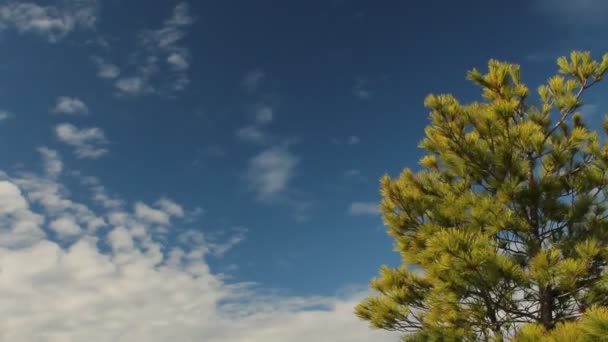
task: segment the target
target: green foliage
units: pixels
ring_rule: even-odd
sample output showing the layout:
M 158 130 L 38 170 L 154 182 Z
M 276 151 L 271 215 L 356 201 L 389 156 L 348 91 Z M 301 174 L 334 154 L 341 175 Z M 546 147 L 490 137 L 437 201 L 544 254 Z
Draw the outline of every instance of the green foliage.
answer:
M 559 323 L 554 329 L 547 331 L 542 325 L 536 324 L 529 324 L 521 328 L 513 340 L 513 342 L 558 342 L 562 341 L 577 342 L 593 342 L 608 341 L 608 309 L 596 307 L 590 310 L 579 320 L 571 322 L 567 322 Z
M 429 95 L 424 103 L 430 110 L 430 125 L 425 128 L 426 136 L 419 145 L 427 154 L 419 161 L 422 168 L 418 173 L 406 168 L 396 179 L 385 175 L 381 180 L 382 202 L 380 206 L 385 223 L 404 264 L 397 268 L 382 267 L 379 277 L 371 281 L 371 288 L 378 293 L 357 305 L 356 314 L 376 328 L 404 332 L 404 341 L 500 341 L 513 338 L 517 341 L 604 341 L 608 335 L 608 311 L 592 306 L 608 306 L 608 275 L 604 270 L 608 262 L 608 213 L 606 204 L 608 184 L 608 145 L 602 145 L 598 133 L 586 127 L 579 110 L 584 92 L 603 78 L 608 69 L 608 53 L 599 61 L 594 61 L 588 52 L 573 52 L 569 58 L 558 59 L 559 73 L 538 88 L 538 102 L 531 103 L 529 88 L 521 82 L 520 66 L 491 60 L 486 74 L 474 69 L 468 73 L 468 79 L 481 87 L 483 100 L 463 105 L 451 95 Z M 603 128 L 608 132 L 608 117 Z

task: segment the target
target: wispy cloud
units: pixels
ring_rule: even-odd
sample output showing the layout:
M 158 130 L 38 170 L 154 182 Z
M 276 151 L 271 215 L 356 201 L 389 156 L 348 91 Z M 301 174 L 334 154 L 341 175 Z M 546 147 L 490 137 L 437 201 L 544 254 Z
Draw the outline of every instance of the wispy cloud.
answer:
M 269 124 L 274 120 L 274 110 L 271 106 L 264 104 L 258 104 L 255 108 L 254 115 L 255 113 L 254 123 L 240 128 L 235 132 L 238 139 L 244 142 L 259 144 L 263 144 L 268 141 L 268 137 L 264 127 Z
M 205 156 L 214 157 L 223 157 L 227 155 L 227 153 L 225 149 L 219 145 L 215 144 L 211 144 L 213 145 L 206 146 L 202 151 L 202 152 Z
M 89 187 L 92 193 L 92 199 L 95 203 L 100 204 L 103 208 L 110 209 L 115 209 L 120 207 L 124 205 L 124 201 L 120 198 L 110 195 L 107 190 L 96 177 L 90 176 L 83 176 L 78 173 L 75 175 L 78 176 L 80 180 L 82 185 Z
M 96 23 L 97 17 L 97 4 L 96 0 L 68 0 L 60 1 L 55 5 L 44 6 L 33 2 L 21 1 L 10 1 L 0 5 L 0 31 L 8 29 L 14 29 L 20 33 L 30 33 L 39 35 L 45 37 L 48 41 L 53 43 L 60 40 L 77 28 L 92 29 Z
M 108 150 L 104 147 L 108 142 L 104 132 L 99 128 L 84 128 L 80 129 L 69 123 L 65 123 L 55 126 L 55 134 L 59 140 L 75 148 L 76 157 L 81 158 L 96 159 L 108 153 Z
M 170 225 L 170 217 L 184 217 L 184 211 L 182 207 L 170 199 L 162 198 L 155 204 L 156 208 L 149 206 L 142 202 L 137 202 L 134 207 L 134 213 L 137 218 L 151 224 L 166 225 Z
M 344 172 L 344 177 L 349 180 L 352 181 L 359 182 L 363 182 L 367 180 L 367 179 L 362 173 L 359 169 L 350 169 Z
M 135 77 L 122 78 L 118 80 L 115 84 L 116 88 L 123 94 L 128 95 L 141 95 L 148 92 L 151 92 L 153 88 L 148 82 L 146 78 L 139 76 L 133 76 Z
M 191 12 L 190 6 L 184 2 L 180 2 L 173 10 L 171 15 L 159 29 L 145 30 L 139 34 L 139 48 L 133 55 L 136 67 L 134 72 L 126 73 L 114 83 L 117 90 L 124 95 L 140 95 L 155 92 L 165 93 L 183 90 L 190 82 L 188 75 L 188 70 L 191 64 L 191 55 L 189 49 L 183 45 L 183 40 L 186 36 L 195 19 Z
M 13 117 L 13 114 L 11 112 L 3 110 L 0 110 L 0 122 L 4 121 Z
M 241 243 L 245 240 L 248 233 L 248 229 L 244 227 L 233 227 L 232 229 L 226 230 L 221 231 L 215 234 L 209 234 L 206 238 L 202 237 L 209 245 L 209 252 L 216 257 L 222 257 L 230 250 Z
M 48 148 L 43 146 L 38 148 L 38 151 L 41 155 L 43 159 L 45 170 L 47 175 L 54 178 L 58 176 L 62 172 L 63 168 L 63 163 L 57 151 Z
M 264 150 L 250 160 L 248 166 L 246 175 L 250 188 L 256 192 L 258 199 L 263 200 L 271 200 L 275 198 L 286 190 L 289 182 L 294 177 L 299 160 L 288 148 L 288 146 L 275 146 Z
M 103 79 L 113 79 L 117 78 L 120 74 L 120 68 L 113 64 L 106 62 L 103 58 L 96 56 L 91 57 L 91 61 L 96 65 L 97 69 L 97 76 Z
M 167 63 L 176 71 L 184 71 L 188 69 L 190 65 L 186 54 L 184 53 L 172 52 L 167 58 Z
M 348 210 L 348 214 L 353 216 L 370 215 L 379 215 L 380 213 L 378 207 L 378 203 L 374 202 L 354 202 L 350 204 Z
M 608 2 L 601 0 L 578 0 L 574 1 L 570 0 L 535 0 L 531 2 L 533 9 L 548 15 L 555 16 L 560 21 L 564 23 L 578 23 L 579 25 L 594 24 L 598 24 L 597 20 L 603 19 L 608 13 Z
M 211 159 L 215 159 L 222 158 L 228 155 L 227 151 L 221 146 L 216 144 L 212 144 L 200 149 L 199 149 L 194 157 L 193 166 L 202 167 L 207 167 L 211 163 Z
M 355 84 L 353 88 L 353 92 L 356 97 L 362 100 L 366 100 L 370 99 L 372 95 L 367 85 L 367 80 L 359 77 L 355 79 Z
M 353 135 L 348 137 L 344 139 L 337 138 L 333 138 L 331 142 L 337 145 L 347 145 L 351 146 L 359 144 L 361 141 L 361 139 L 357 136 Z
M 89 113 L 89 108 L 84 102 L 77 98 L 70 97 L 64 96 L 60 96 L 62 97 L 57 98 L 55 107 L 53 109 L 53 113 L 58 113 L 72 115 L 85 115 Z
M 255 69 L 248 72 L 242 79 L 241 84 L 244 89 L 249 92 L 253 92 L 257 91 L 266 77 L 266 75 L 263 71 L 259 69 Z
M 261 125 L 267 124 L 273 121 L 274 117 L 274 112 L 273 108 L 267 105 L 259 105 L 256 110 L 256 116 L 255 118 L 257 123 Z
M 265 142 L 266 138 L 265 132 L 261 130 L 261 128 L 255 125 L 248 125 L 237 130 L 236 134 L 237 138 L 244 142 L 255 143 L 259 144 Z
M 360 177 L 361 175 L 361 174 L 360 170 L 356 169 L 350 169 L 346 171 L 345 174 L 346 177 Z

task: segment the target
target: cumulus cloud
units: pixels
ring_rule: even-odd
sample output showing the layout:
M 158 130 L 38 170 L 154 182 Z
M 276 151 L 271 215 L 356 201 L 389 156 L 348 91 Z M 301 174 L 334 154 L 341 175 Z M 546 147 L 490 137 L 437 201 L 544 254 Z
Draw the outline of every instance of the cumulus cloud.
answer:
M 97 76 L 103 79 L 113 79 L 117 78 L 120 74 L 120 68 L 113 64 L 106 62 L 102 57 L 94 56 L 90 58 L 97 68 Z
M 16 248 L 24 246 L 28 246 L 41 240 L 45 237 L 45 233 L 39 226 L 44 222 L 44 218 L 30 210 L 29 204 L 23 196 L 20 188 L 16 185 L 5 180 L 0 180 L 0 247 L 5 248 Z
M 76 235 L 80 235 L 81 231 L 80 227 L 72 217 L 66 216 L 58 218 L 51 222 L 49 226 L 58 236 L 62 238 L 75 236 Z
M 53 110 L 54 113 L 58 113 L 72 115 L 78 115 L 80 114 L 85 115 L 89 113 L 89 108 L 84 102 L 77 98 L 62 96 L 57 98 L 55 106 Z
M 121 94 L 133 96 L 156 92 L 171 92 L 183 90 L 190 82 L 188 75 L 191 57 L 189 49 L 183 45 L 183 41 L 195 20 L 188 3 L 182 2 L 175 6 L 170 17 L 163 24 L 160 28 L 140 32 L 138 48 L 134 54 L 136 68 L 133 72 L 124 74 L 121 78 L 116 79 L 114 85 Z
M 68 198 L 69 191 L 52 176 L 47 174 L 43 177 L 36 176 L 32 174 L 26 174 L 19 178 L 11 179 L 12 183 L 16 185 L 22 190 L 24 195 L 28 202 L 35 205 L 43 210 L 47 219 L 52 220 L 64 217 L 72 217 L 75 222 L 84 230 L 90 233 L 94 232 L 99 228 L 105 226 L 105 220 L 101 217 L 97 215 L 85 205 L 75 202 Z
M 207 264 L 214 245 L 208 243 L 203 233 L 184 231 L 183 237 L 170 242 L 155 236 L 147 217 L 138 217 L 136 210 L 121 206 L 94 214 L 87 205 L 70 199 L 70 192 L 54 178 L 27 173 L 14 178 L 4 175 L 0 183 L 0 304 L 0 340 L 15 341 L 168 341 L 251 342 L 281 341 L 302 342 L 313 339 L 333 342 L 395 341 L 398 337 L 392 333 L 371 331 L 353 315 L 353 307 L 364 294 L 355 292 L 338 296 L 291 296 L 262 291 L 248 283 L 227 283 L 224 276 L 212 272 Z M 107 223 L 107 230 L 86 229 L 87 213 Z M 158 200 L 158 209 L 179 214 L 178 204 L 169 200 Z M 59 231 L 72 239 L 61 243 L 55 239 Z M 172 229 L 180 231 L 179 224 L 172 224 Z
M 73 147 L 76 155 L 79 158 L 97 159 L 108 153 L 108 150 L 104 147 L 108 142 L 103 131 L 99 128 L 78 128 L 71 124 L 67 123 L 56 125 L 55 130 L 55 134 L 59 140 Z
M 246 177 L 250 186 L 257 194 L 259 199 L 265 200 L 274 198 L 278 195 L 285 191 L 289 182 L 294 176 L 299 160 L 286 146 L 275 146 L 264 150 L 250 160 L 248 165 Z
M 4 110 L 0 110 L 0 122 L 4 121 L 12 117 L 13 115 L 12 113 Z
M 380 213 L 378 207 L 378 203 L 374 202 L 354 202 L 349 205 L 348 212 L 352 216 L 371 215 L 379 215 Z
M 243 78 L 241 84 L 246 91 L 251 92 L 258 90 L 266 76 L 264 72 L 260 69 L 256 69 L 248 72 Z
M 60 40 L 73 31 L 78 28 L 89 29 L 93 28 L 97 19 L 97 4 L 96 0 L 67 0 L 61 1 L 54 5 L 43 6 L 34 2 L 22 1 L 11 1 L 9 0 L 0 6 L 0 31 L 8 29 L 13 29 L 20 33 L 30 33 L 39 35 L 45 37 L 48 41 L 53 43 Z
M 184 217 L 184 211 L 182 207 L 170 199 L 162 198 L 156 203 L 157 208 L 151 207 L 142 202 L 137 202 L 134 207 L 135 217 L 150 224 L 169 225 L 171 216 L 180 217 Z

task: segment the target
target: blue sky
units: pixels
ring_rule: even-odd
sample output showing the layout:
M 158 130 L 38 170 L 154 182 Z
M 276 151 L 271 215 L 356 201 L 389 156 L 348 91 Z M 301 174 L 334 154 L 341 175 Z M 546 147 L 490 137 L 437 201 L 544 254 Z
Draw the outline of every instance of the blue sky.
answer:
M 0 276 L 0 293 L 15 299 L 8 307 L 26 313 L 37 308 L 16 286 L 27 284 L 37 291 L 41 304 L 60 297 L 74 305 L 68 308 L 58 302 L 54 316 L 73 319 L 75 327 L 43 316 L 29 326 L 18 318 L 0 324 L 0 339 L 25 340 L 86 337 L 96 340 L 161 340 L 166 336 L 213 341 L 292 341 L 315 336 L 322 341 L 362 341 L 374 337 L 394 341 L 395 336 L 370 331 L 352 316 L 352 307 L 365 292 L 366 284 L 382 264 L 396 265 L 400 262 L 374 208 L 379 200 L 378 180 L 385 172 L 395 176 L 404 166 L 415 167 L 421 152 L 416 147 L 427 121 L 422 99 L 430 92 L 450 92 L 465 100 L 477 99 L 477 89 L 464 80 L 466 71 L 474 67 L 482 68 L 490 57 L 522 64 L 524 80 L 534 87 L 556 71 L 555 58 L 574 49 L 587 49 L 599 56 L 607 47 L 602 19 L 608 12 L 608 5 L 601 0 L 571 1 L 371 1 L 209 1 L 205 2 L 96 0 L 14 1 L 0 2 L 0 186 L 0 263 L 7 272 Z M 167 322 L 181 333 L 159 327 L 153 336 L 119 325 L 144 313 L 156 322 Z M 589 96 L 588 115 L 593 122 L 605 101 L 595 89 Z M 107 323 L 107 329 L 90 330 L 76 318 L 91 311 L 95 321 Z M 115 286 L 124 297 L 114 302 L 118 295 L 97 290 L 88 298 L 86 287 Z M 174 307 L 182 316 L 166 315 L 159 307 Z M 329 319 L 338 323 L 318 332 L 318 324 Z M 185 298 L 166 298 L 169 287 Z M 95 301 L 115 303 L 100 310 Z M 131 300 L 141 309 L 120 307 Z M 27 270 L 39 258 L 51 260 Z M 192 325 L 198 318 L 215 324 Z M 113 309 L 130 313 L 118 319 Z M 227 316 L 238 327 L 227 329 Z M 193 305 L 185 309 L 181 300 L 191 300 Z M 92 271 L 91 279 L 75 275 Z M 248 340 L 237 331 L 249 331 Z

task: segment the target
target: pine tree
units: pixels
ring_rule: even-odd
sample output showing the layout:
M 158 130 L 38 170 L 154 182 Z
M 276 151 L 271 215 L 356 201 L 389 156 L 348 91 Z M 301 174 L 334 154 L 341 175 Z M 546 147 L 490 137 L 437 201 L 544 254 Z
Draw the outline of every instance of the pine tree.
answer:
M 599 61 L 593 60 L 589 52 L 576 52 L 558 59 L 559 73 L 538 88 L 538 96 L 531 100 L 529 88 L 521 81 L 520 66 L 490 59 L 486 75 L 475 69 L 468 73 L 468 78 L 481 88 L 483 100 L 463 105 L 451 95 L 429 95 L 424 104 L 430 110 L 430 124 L 425 130 L 426 136 L 419 146 L 426 151 L 418 173 L 406 168 L 396 179 L 385 175 L 381 181 L 382 201 L 380 205 L 385 224 L 402 258 L 402 266 L 396 268 L 382 267 L 379 276 L 371 281 L 371 288 L 377 293 L 357 305 L 356 314 L 377 328 L 404 332 L 404 341 L 502 341 L 515 338 L 519 341 L 536 341 L 542 336 L 548 340 L 576 331 L 579 338 L 586 338 L 584 331 L 606 334 L 608 300 L 608 147 L 596 131 L 587 127 L 579 110 L 582 105 L 582 95 L 601 80 L 608 69 L 608 53 Z M 576 322 L 588 312 L 592 313 L 588 319 Z M 608 116 L 603 128 L 608 133 Z

